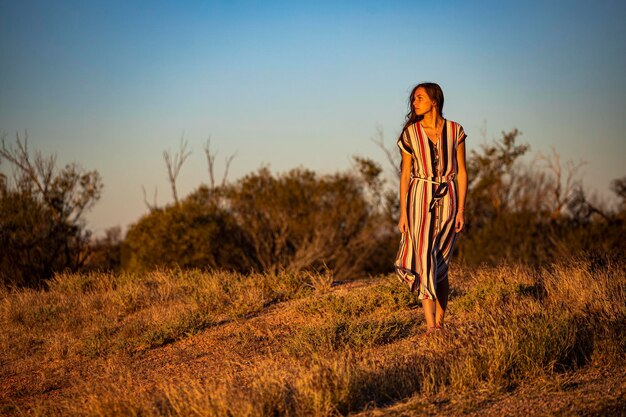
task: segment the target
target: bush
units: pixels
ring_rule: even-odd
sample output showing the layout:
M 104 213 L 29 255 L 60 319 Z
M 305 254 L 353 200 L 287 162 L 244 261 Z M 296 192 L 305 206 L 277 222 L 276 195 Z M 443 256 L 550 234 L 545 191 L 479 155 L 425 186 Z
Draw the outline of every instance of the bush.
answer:
M 132 271 L 148 270 L 157 267 L 207 268 L 220 268 L 237 271 L 249 271 L 254 267 L 253 260 L 250 256 L 251 251 L 242 230 L 230 212 L 205 199 L 205 188 L 200 188 L 197 192 L 178 204 L 161 209 L 156 209 L 144 216 L 129 228 L 123 247 L 123 268 Z
M 327 267 L 334 271 L 336 278 L 346 278 L 362 273 L 364 264 L 377 247 L 377 214 L 367 201 L 364 194 L 366 189 L 357 176 L 348 173 L 323 176 L 319 177 L 312 171 L 297 169 L 282 175 L 273 176 L 266 168 L 246 176 L 228 190 L 228 201 L 232 211 L 253 249 L 253 257 L 261 269 L 274 272 L 283 269 L 292 272 L 308 269 L 318 270 Z
M 373 179 L 380 173 L 370 171 L 367 178 L 354 173 L 341 173 L 319 177 L 312 171 L 297 169 L 281 175 L 273 175 L 264 168 L 241 179 L 231 186 L 213 189 L 203 186 L 179 203 L 160 209 L 153 210 L 130 227 L 124 243 L 123 267 L 132 271 L 143 270 L 161 266 L 192 268 L 217 268 L 248 272 L 255 271 L 276 273 L 282 270 L 289 272 L 330 269 L 337 279 L 353 277 L 364 272 L 365 267 L 381 269 L 377 262 L 392 264 L 389 259 L 380 260 L 373 255 L 379 251 L 381 239 L 388 237 L 388 229 L 379 208 L 372 204 L 367 193 L 378 185 Z
M 27 138 L 22 142 L 18 135 L 17 140 L 17 149 L 7 146 L 3 137 L 0 152 L 0 161 L 7 160 L 15 170 L 15 180 L 12 184 L 3 176 L 0 181 L 0 240 L 2 247 L 0 254 L 0 283 L 6 286 L 21 286 L 40 287 L 56 272 L 67 269 L 75 271 L 81 268 L 85 261 L 91 232 L 86 228 L 83 216 L 100 198 L 102 187 L 101 179 L 97 171 L 84 171 L 76 164 L 69 164 L 57 171 L 55 156 L 45 157 L 38 153 L 31 159 L 27 145 Z

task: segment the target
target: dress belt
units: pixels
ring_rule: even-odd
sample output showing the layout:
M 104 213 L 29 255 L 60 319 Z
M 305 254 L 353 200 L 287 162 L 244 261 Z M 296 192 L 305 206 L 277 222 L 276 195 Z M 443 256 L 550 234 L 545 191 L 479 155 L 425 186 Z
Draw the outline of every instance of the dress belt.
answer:
M 431 211 L 438 205 L 440 201 L 448 192 L 449 188 L 449 183 L 455 180 L 455 175 L 451 175 L 446 178 L 441 178 L 445 181 L 437 181 L 427 178 L 419 177 L 415 176 L 411 177 L 411 180 L 415 180 L 422 181 L 438 185 L 433 195 L 433 198 L 430 203 L 429 207 L 429 211 Z
M 447 177 L 442 177 L 443 181 L 437 181 L 430 178 L 426 178 L 415 176 L 413 176 L 409 179 L 413 180 L 417 180 L 427 182 L 438 185 L 449 183 L 455 180 L 456 176 L 454 174 Z

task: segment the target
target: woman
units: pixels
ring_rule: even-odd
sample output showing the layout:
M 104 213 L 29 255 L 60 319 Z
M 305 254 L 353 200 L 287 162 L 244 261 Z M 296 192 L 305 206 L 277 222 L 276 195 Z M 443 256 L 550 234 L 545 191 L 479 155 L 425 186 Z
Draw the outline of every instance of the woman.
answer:
M 464 227 L 464 209 L 467 187 L 467 179 L 465 159 L 465 134 L 462 126 L 443 117 L 444 96 L 440 86 L 434 83 L 422 83 L 414 87 L 409 98 L 409 111 L 405 125 L 397 143 L 402 153 L 402 165 L 400 181 L 400 218 L 398 224 L 402 237 L 395 265 L 396 271 L 401 279 L 408 284 L 411 290 L 417 292 L 422 304 L 429 331 L 443 328 L 449 288 L 448 279 L 448 266 L 456 236 Z

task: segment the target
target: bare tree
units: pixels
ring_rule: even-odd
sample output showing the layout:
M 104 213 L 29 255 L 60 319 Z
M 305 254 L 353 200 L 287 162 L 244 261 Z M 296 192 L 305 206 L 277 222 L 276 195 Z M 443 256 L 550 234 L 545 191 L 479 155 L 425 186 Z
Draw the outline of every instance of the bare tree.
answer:
M 210 137 L 205 144 L 204 149 L 207 160 L 208 167 L 209 183 L 209 187 L 212 194 L 216 188 L 215 173 L 215 160 L 217 155 L 217 151 L 213 152 L 210 147 Z M 232 162 L 236 156 L 236 153 L 234 153 L 225 158 L 225 168 L 223 176 L 221 183 L 221 187 L 224 187 L 226 183 L 230 166 Z
M 537 160 L 544 164 L 546 170 L 551 178 L 548 189 L 548 192 L 551 196 L 549 209 L 551 213 L 551 218 L 557 218 L 575 195 L 577 189 L 581 189 L 580 169 L 587 163 L 583 161 L 576 163 L 570 160 L 566 162 L 565 167 L 562 166 L 560 156 L 552 146 L 550 155 L 546 155 L 540 152 L 537 155 Z
M 163 151 L 163 157 L 166 164 L 169 182 L 175 204 L 179 204 L 179 199 L 176 182 L 182 166 L 191 154 L 191 150 L 187 150 L 188 142 L 181 136 L 178 152 L 173 154 L 170 150 Z M 219 187 L 216 185 L 215 168 L 215 160 L 218 153 L 212 151 L 210 147 L 210 137 L 204 146 L 204 151 L 207 159 L 209 180 L 209 190 L 212 197 L 215 193 L 215 189 Z M 158 209 L 157 200 L 157 188 L 153 194 L 153 201 L 149 202 L 145 188 L 142 185 L 143 201 L 150 212 Z M 227 179 L 230 166 L 236 156 L 236 152 L 225 158 L 225 168 L 221 183 L 221 187 L 225 186 Z
M 144 203 L 150 212 L 152 212 L 158 209 L 157 200 L 157 187 L 155 187 L 153 195 L 153 202 L 151 203 L 148 201 L 145 187 L 142 184 L 142 190 Z
M 2 147 L 0 150 L 0 157 L 5 159 L 13 165 L 13 179 L 17 186 L 28 187 L 29 191 L 33 185 L 46 202 L 50 203 L 50 197 L 48 192 L 56 163 L 56 155 L 51 155 L 44 158 L 38 151 L 35 155 L 35 159 L 32 161 L 28 149 L 28 132 L 25 130 L 23 142 L 17 132 L 16 134 L 16 149 L 12 145 L 7 146 L 5 140 L 5 136 L 2 137 Z M 58 213 L 55 212 L 55 216 L 58 218 Z
M 179 151 L 173 155 L 169 150 L 163 152 L 163 156 L 167 167 L 168 177 L 170 183 L 175 204 L 179 203 L 176 185 L 176 181 L 181 168 L 185 161 L 190 155 L 192 151 L 187 151 L 187 141 L 181 136 Z
M 211 152 L 210 147 L 210 136 L 204 145 L 204 149 L 207 160 L 208 167 L 209 183 L 210 190 L 213 190 L 215 187 L 214 164 L 216 156 L 217 156 L 217 152 Z
M 393 178 L 399 178 L 401 171 L 401 166 L 400 168 L 401 161 L 399 157 L 399 152 L 396 150 L 387 148 L 384 138 L 384 133 L 383 128 L 379 125 L 377 125 L 376 130 L 376 136 L 370 139 L 382 150 L 386 157 L 393 170 L 395 177 Z
M 18 188 L 30 191 L 34 188 L 51 212 L 57 222 L 68 222 L 73 225 L 77 224 L 81 221 L 84 211 L 90 209 L 100 197 L 102 186 L 100 177 L 97 171 L 81 173 L 81 168 L 75 163 L 69 164 L 57 174 L 55 170 L 56 162 L 56 155 L 45 157 L 37 151 L 33 160 L 28 151 L 28 135 L 27 130 L 24 135 L 24 140 L 16 133 L 16 148 L 6 145 L 5 138 L 2 138 L 2 146 L 0 150 L 0 158 L 4 158 L 14 166 L 14 180 Z

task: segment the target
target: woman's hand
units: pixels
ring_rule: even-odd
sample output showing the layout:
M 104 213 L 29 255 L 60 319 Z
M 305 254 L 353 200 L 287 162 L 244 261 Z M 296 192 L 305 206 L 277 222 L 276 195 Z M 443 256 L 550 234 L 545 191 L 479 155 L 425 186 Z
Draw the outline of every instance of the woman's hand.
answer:
M 401 233 L 405 233 L 408 232 L 408 220 L 406 214 L 401 214 L 400 217 L 398 224 L 398 228 Z
M 462 211 L 458 211 L 456 215 L 455 226 L 455 230 L 456 234 L 461 232 L 463 228 L 465 223 L 464 218 L 464 212 Z

